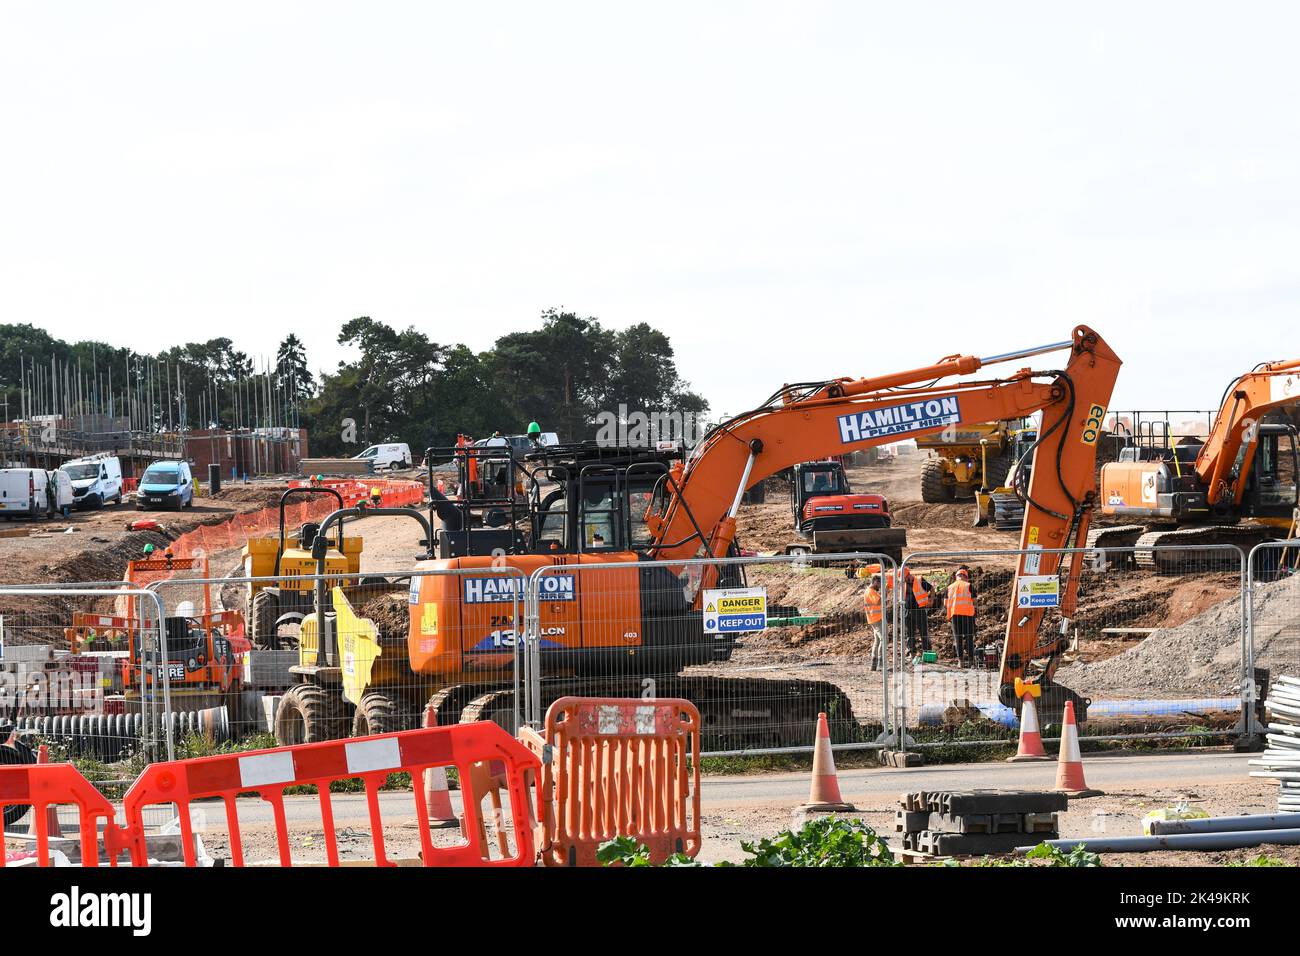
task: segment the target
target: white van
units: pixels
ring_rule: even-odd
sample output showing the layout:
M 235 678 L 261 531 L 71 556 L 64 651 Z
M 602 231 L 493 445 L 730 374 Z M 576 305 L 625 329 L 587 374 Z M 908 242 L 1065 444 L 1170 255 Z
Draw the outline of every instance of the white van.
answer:
M 45 473 L 39 469 L 21 468 L 7 468 L 0 471 L 0 514 L 9 519 L 20 517 L 34 517 L 45 512 L 44 490 L 43 486 L 38 490 L 36 482 L 36 475 Z
M 373 471 L 377 472 L 385 469 L 394 470 L 409 468 L 412 464 L 411 452 L 407 443 L 385 443 L 371 446 L 353 458 L 358 459 L 370 459 Z
M 42 469 L 24 468 L 0 468 L 0 516 L 10 519 L 18 517 L 27 518 L 48 517 L 56 513 L 67 514 L 71 509 L 73 502 L 71 486 L 67 476 L 56 472 L 48 472 Z
M 71 480 L 68 474 L 61 469 L 57 469 L 46 473 L 51 486 L 47 490 L 47 496 L 53 511 L 67 517 L 75 506 L 75 496 Z
M 102 507 L 110 501 L 120 505 L 123 495 L 121 462 L 116 456 L 96 455 L 70 461 L 60 467 L 71 479 L 76 506 L 80 508 L 91 507 Z

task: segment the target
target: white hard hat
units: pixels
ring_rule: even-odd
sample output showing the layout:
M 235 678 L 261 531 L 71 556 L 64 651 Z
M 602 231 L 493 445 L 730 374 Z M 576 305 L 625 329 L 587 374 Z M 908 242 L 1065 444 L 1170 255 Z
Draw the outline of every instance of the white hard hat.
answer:
M 176 616 L 181 617 L 191 617 L 195 615 L 195 604 L 191 601 L 186 600 L 178 603 L 176 607 Z

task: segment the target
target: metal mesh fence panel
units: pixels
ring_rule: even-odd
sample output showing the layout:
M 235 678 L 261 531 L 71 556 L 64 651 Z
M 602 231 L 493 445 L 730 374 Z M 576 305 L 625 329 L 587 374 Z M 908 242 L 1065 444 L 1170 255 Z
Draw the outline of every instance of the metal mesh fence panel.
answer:
M 145 658 L 131 648 L 153 648 L 159 638 L 157 600 L 146 592 L 121 588 L 95 589 L 71 587 L 0 587 L 0 760 L 13 763 L 34 762 L 43 745 L 50 761 L 73 760 L 87 778 L 97 783 L 131 779 L 148 760 L 167 759 L 165 726 L 160 723 L 163 702 L 151 694 L 128 696 L 126 688 L 141 685 Z M 121 601 L 135 602 L 138 615 L 129 619 L 119 613 Z
M 1276 716 L 1265 712 L 1263 704 L 1270 687 L 1281 677 L 1300 678 L 1300 576 L 1296 573 L 1300 565 L 1300 541 L 1267 542 L 1253 549 L 1249 559 L 1248 628 L 1247 652 L 1250 659 L 1250 680 L 1244 685 L 1243 702 L 1255 719 L 1251 729 L 1256 733 L 1269 730 L 1267 725 Z
M 262 592 L 277 592 L 285 579 L 230 577 L 210 582 L 217 597 L 211 615 L 188 615 L 187 595 L 197 584 L 186 580 L 164 581 L 155 586 L 165 605 L 169 653 L 169 705 L 186 737 L 186 754 L 204 753 L 207 746 L 229 742 L 242 746 L 282 745 L 381 733 L 488 718 L 513 731 L 521 722 L 517 659 L 522 642 L 527 579 L 514 568 L 495 569 L 376 572 L 361 574 L 299 575 L 272 603 L 275 618 L 255 634 L 247 609 Z M 215 735 L 199 716 L 215 710 Z
M 1036 703 L 1045 736 L 1057 736 L 1066 700 L 1074 696 L 1082 736 L 1231 735 L 1240 723 L 1242 678 L 1245 673 L 1243 614 L 1243 554 L 1236 547 L 1184 546 L 1173 552 L 1114 548 L 1065 552 L 1054 584 L 1018 574 L 1023 550 L 912 554 L 905 563 L 907 570 L 931 584 L 939 598 L 928 608 L 931 653 L 909 646 L 907 611 L 902 612 L 895 635 L 895 653 L 902 661 L 896 674 L 895 701 L 914 741 L 921 745 L 1014 740 L 1019 731 L 1018 702 L 1002 667 L 1009 615 L 1022 615 L 1031 601 L 1044 601 L 1037 648 L 1063 635 L 1065 642 L 1055 674 Z M 945 611 L 946 591 L 960 568 L 967 568 L 975 605 L 972 649 L 959 661 L 956 625 Z M 1057 604 L 1074 562 L 1080 567 L 1077 605 L 1067 618 Z M 1047 657 L 1031 651 L 1026 657 L 1040 665 Z M 1013 659 L 1007 674 L 1019 674 Z
M 537 711 L 529 715 L 537 720 L 551 701 L 563 696 L 674 697 L 689 699 L 700 711 L 704 753 L 810 750 L 819 712 L 827 715 L 833 743 L 845 747 L 877 747 L 882 731 L 888 659 L 883 655 L 890 614 L 887 596 L 874 611 L 864 604 L 864 591 L 873 576 L 894 574 L 889 560 L 871 555 L 742 558 L 715 562 L 592 563 L 547 567 L 533 574 L 534 607 L 531 622 L 539 673 Z

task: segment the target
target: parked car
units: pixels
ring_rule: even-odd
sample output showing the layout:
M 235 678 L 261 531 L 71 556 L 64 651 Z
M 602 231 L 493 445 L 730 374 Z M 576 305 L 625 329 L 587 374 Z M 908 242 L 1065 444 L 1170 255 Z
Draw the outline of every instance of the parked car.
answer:
M 385 469 L 392 470 L 397 470 L 411 467 L 412 461 L 411 452 L 407 443 L 385 443 L 371 446 L 353 458 L 358 459 L 370 459 L 373 471 L 377 472 Z
M 110 501 L 120 505 L 123 495 L 122 469 L 120 461 L 116 456 L 98 455 L 65 462 L 61 467 L 71 480 L 76 507 L 101 507 Z
M 60 472 L 48 472 L 42 469 L 20 467 L 0 469 L 0 515 L 7 519 L 49 517 L 57 513 L 67 515 L 72 508 L 73 499 L 70 481 L 66 475 Z
M 190 466 L 185 460 L 164 460 L 151 463 L 142 476 L 136 494 L 137 507 L 142 510 L 180 509 L 194 506 L 194 483 Z

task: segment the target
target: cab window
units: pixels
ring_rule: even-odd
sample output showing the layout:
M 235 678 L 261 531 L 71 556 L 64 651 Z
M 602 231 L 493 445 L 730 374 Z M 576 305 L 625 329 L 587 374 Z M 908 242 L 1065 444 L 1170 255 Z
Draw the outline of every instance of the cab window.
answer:
M 611 550 L 617 546 L 614 521 L 615 517 L 614 503 L 609 486 L 601 487 L 588 487 L 584 493 L 582 521 L 582 541 L 583 549 L 588 551 Z
M 652 543 L 652 536 L 644 518 L 652 503 L 653 491 L 649 488 L 641 490 L 634 490 L 629 493 L 629 512 L 631 536 L 630 544 L 634 547 L 646 546 Z
M 559 550 L 567 549 L 568 533 L 568 510 L 567 497 L 561 492 L 547 498 L 542 504 L 537 536 L 539 550 L 544 552 L 550 549 L 553 543 Z
M 803 483 L 805 494 L 836 494 L 841 492 L 839 477 L 838 473 L 823 471 L 808 471 L 803 476 Z

